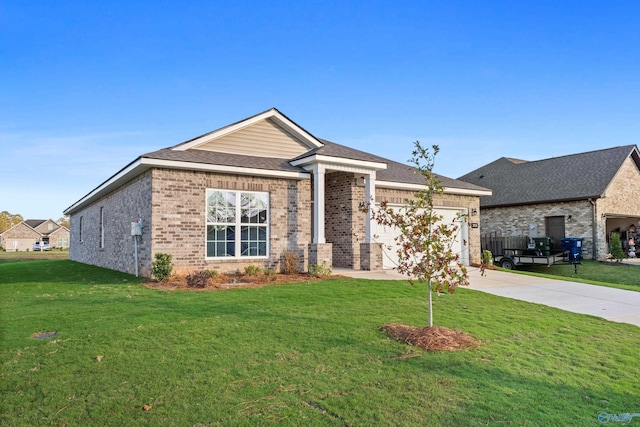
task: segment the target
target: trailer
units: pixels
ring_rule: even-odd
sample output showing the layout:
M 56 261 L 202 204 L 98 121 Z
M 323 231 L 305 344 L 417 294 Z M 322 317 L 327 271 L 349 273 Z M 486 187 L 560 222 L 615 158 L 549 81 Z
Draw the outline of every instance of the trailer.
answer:
M 550 266 L 558 262 L 566 261 L 566 257 L 563 252 L 547 255 L 543 255 L 542 251 L 535 249 L 505 249 L 503 254 L 494 257 L 494 264 L 499 266 L 504 269 L 512 270 L 521 265 L 543 265 Z

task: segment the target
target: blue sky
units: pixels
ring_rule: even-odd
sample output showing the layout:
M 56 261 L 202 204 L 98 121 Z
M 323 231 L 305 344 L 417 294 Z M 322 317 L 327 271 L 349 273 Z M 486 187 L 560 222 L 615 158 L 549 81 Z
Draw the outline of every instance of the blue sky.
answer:
M 403 162 L 408 160 L 415 140 L 441 146 L 435 168 L 438 173 L 455 178 L 502 156 L 531 160 L 636 143 L 640 127 L 640 1 L 322 1 L 269 2 L 247 1 L 143 1 L 73 2 L 71 1 L 0 2 L 0 209 L 29 218 L 60 218 L 62 211 L 141 154 L 179 143 L 275 106 L 314 135 Z

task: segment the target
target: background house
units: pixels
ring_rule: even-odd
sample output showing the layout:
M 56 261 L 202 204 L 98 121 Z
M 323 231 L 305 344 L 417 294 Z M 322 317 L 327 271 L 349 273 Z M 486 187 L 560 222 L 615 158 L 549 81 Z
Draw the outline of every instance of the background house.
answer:
M 327 264 L 332 266 L 367 270 L 393 267 L 390 261 L 396 256 L 379 242 L 392 242 L 395 231 L 376 227 L 362 205 L 371 200 L 402 204 L 424 185 L 424 178 L 406 165 L 315 137 L 275 108 L 177 145 L 142 155 L 67 209 L 64 214 L 70 215 L 71 242 L 70 259 L 131 273 L 135 272 L 137 259 L 140 274 L 149 276 L 154 253 L 171 253 L 176 271 L 187 273 L 200 269 L 241 270 L 248 265 L 279 269 L 285 253 L 298 254 L 301 270 L 309 264 Z M 460 230 L 456 249 L 466 264 L 480 262 L 479 221 L 479 196 L 491 194 L 488 190 L 473 184 L 441 177 L 446 193 L 435 201 L 439 211 L 449 219 L 468 218 L 472 225 L 459 220 Z
M 69 247 L 70 238 L 69 231 L 66 227 L 61 226 L 51 219 L 45 220 L 40 220 L 28 219 L 17 224 L 0 234 L 0 245 L 8 251 L 31 251 L 35 242 L 48 242 L 52 248 L 58 248 L 65 249 Z
M 628 145 L 601 150 L 535 161 L 518 160 L 504 157 L 462 176 L 460 180 L 492 189 L 492 195 L 480 197 L 482 234 L 494 233 L 503 236 L 548 236 L 553 238 L 557 250 L 563 237 L 584 237 L 583 258 L 604 258 L 609 251 L 608 236 L 614 231 L 627 232 L 632 224 L 638 226 L 640 219 L 640 156 L 636 145 Z

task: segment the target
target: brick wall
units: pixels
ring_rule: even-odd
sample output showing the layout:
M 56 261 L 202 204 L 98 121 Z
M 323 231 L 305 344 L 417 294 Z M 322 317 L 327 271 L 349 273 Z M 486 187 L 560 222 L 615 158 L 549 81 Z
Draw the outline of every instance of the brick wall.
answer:
M 274 268 L 280 270 L 283 256 L 287 250 L 297 253 L 301 262 L 300 269 L 305 270 L 308 257 L 308 245 L 311 240 L 311 201 L 310 180 L 291 180 L 272 178 L 158 169 L 153 169 L 153 236 L 152 253 L 164 252 L 172 254 L 177 272 L 187 273 L 201 269 L 214 269 L 224 272 L 243 270 L 247 265 L 258 265 L 265 268 Z M 224 189 L 268 192 L 270 197 L 270 242 L 268 258 L 211 260 L 206 259 L 206 189 Z
M 345 172 L 335 172 L 325 175 L 325 235 L 327 242 L 332 243 L 333 257 L 333 267 L 360 269 L 360 243 L 364 242 L 365 226 L 365 214 L 359 211 L 358 206 L 360 202 L 364 201 L 364 187 L 356 187 L 354 174 Z
M 267 268 L 280 268 L 285 251 L 296 252 L 300 259 L 300 270 L 305 271 L 308 257 L 308 245 L 311 239 L 311 196 L 309 180 L 292 180 L 160 169 L 151 169 L 89 206 L 71 215 L 71 241 L 70 258 L 77 261 L 131 273 L 135 271 L 133 260 L 133 242 L 130 232 L 130 223 L 141 216 L 146 222 L 139 244 L 140 275 L 150 277 L 153 255 L 160 252 L 172 254 L 176 273 L 188 273 L 201 269 L 215 269 L 223 272 L 243 270 L 246 265 L 257 265 Z M 207 260 L 205 251 L 206 231 L 206 189 L 225 189 L 269 192 L 270 198 L 270 238 L 269 257 L 249 260 Z M 105 217 L 105 246 L 101 249 L 99 222 L 101 206 Z M 82 241 L 80 241 L 80 217 L 82 221 Z
M 70 259 L 80 262 L 99 266 L 132 274 L 135 274 L 134 242 L 131 236 L 131 223 L 141 217 L 145 220 L 146 225 L 142 236 L 138 238 L 138 257 L 141 276 L 149 276 L 152 256 L 150 244 L 151 240 L 149 224 L 151 223 L 151 171 L 146 171 L 114 191 L 106 195 L 90 205 L 71 215 L 70 220 Z M 101 207 L 103 213 L 104 225 L 104 246 L 101 248 L 100 215 Z M 82 233 L 79 229 L 82 222 Z

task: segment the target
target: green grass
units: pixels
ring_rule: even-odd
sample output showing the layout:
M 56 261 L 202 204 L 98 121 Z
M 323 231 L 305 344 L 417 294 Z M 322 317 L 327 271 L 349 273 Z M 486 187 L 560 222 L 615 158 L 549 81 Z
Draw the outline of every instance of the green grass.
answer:
M 564 263 L 559 263 L 548 267 L 544 265 L 538 266 L 519 266 L 516 272 L 551 278 L 560 278 L 573 281 L 630 290 L 636 291 L 640 291 L 640 265 L 620 264 L 611 263 L 607 264 L 592 260 L 584 260 L 577 267 L 577 275 L 572 264 Z
M 214 292 L 163 291 L 143 288 L 135 277 L 66 260 L 33 260 L 0 263 L 0 425 L 140 425 L 203 426 L 208 425 L 361 426 L 599 425 L 596 415 L 602 411 L 613 413 L 640 412 L 639 328 L 464 289 L 434 298 L 435 324 L 467 332 L 484 344 L 478 349 L 456 352 L 426 353 L 387 338 L 377 329 L 385 323 L 426 324 L 425 290 L 402 282 L 341 279 Z M 56 330 L 57 337 L 35 341 L 33 333 Z

